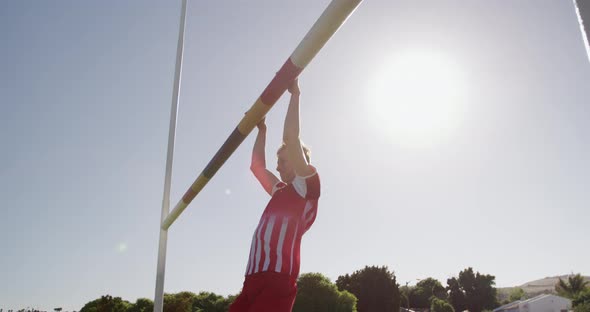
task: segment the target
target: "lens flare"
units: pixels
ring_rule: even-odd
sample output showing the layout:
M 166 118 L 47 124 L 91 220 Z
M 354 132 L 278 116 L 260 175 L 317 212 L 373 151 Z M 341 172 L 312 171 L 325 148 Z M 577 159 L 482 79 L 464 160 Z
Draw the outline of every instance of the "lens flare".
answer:
M 120 253 L 124 253 L 128 248 L 127 244 L 123 242 L 122 242 L 117 245 L 117 251 Z

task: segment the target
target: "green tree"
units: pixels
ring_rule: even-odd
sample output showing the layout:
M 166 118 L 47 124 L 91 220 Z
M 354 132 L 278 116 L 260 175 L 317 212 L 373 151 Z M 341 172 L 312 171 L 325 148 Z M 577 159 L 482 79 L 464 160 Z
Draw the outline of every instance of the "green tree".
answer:
M 347 291 L 339 291 L 337 287 L 326 277 L 319 273 L 307 273 L 300 276 L 297 283 L 298 291 L 292 312 L 305 312 L 309 311 L 322 312 L 356 312 L 356 297 Z
M 438 297 L 433 297 L 430 309 L 430 312 L 455 312 L 455 311 L 452 305 L 446 301 L 442 299 L 436 298 Z
M 526 299 L 526 294 L 522 288 L 516 288 L 511 291 L 509 297 L 509 303 L 514 301 Z
M 184 291 L 186 292 L 181 292 L 174 294 L 164 294 L 164 299 L 163 312 L 192 312 L 193 303 L 196 297 L 195 293 Z
M 399 287 L 400 295 L 400 306 L 404 308 L 410 308 L 409 295 L 411 289 L 407 284 L 404 286 Z
M 80 310 L 80 312 L 95 312 L 97 311 L 96 307 L 100 298 L 98 299 L 96 299 L 85 304 Z
M 459 284 L 459 280 L 455 278 L 447 279 L 447 289 L 449 293 L 449 300 L 450 304 L 454 307 L 455 311 L 464 311 L 467 306 L 467 302 L 465 294 L 461 288 L 461 285 Z
M 355 272 L 351 275 L 347 275 L 341 276 L 337 279 L 336 284 L 339 290 L 347 290 L 358 298 L 357 308 L 359 312 L 398 312 L 400 307 L 400 297 L 399 286 L 396 282 L 396 278 L 394 274 L 388 270 L 386 266 L 381 267 L 373 266 L 367 266 L 363 269 Z
M 590 287 L 586 287 L 584 290 L 578 293 L 572 302 L 572 305 L 575 312 L 590 312 Z
M 226 300 L 228 307 L 231 306 L 231 305 L 235 300 L 238 296 L 240 294 L 235 294 L 237 295 L 228 295 L 228 298 L 227 296 Z
M 230 301 L 221 296 L 214 293 L 208 292 L 200 292 L 194 299 L 192 306 L 192 312 L 224 312 L 229 309 Z
M 439 281 L 433 278 L 425 278 L 427 279 L 420 280 L 415 287 L 410 288 L 408 300 L 412 308 L 416 308 L 429 309 L 431 306 L 431 302 L 433 298 L 437 298 L 445 300 L 447 299 L 446 289 L 442 285 Z
M 152 300 L 145 298 L 140 298 L 136 300 L 136 302 L 126 311 L 129 312 L 152 312 L 153 310 L 153 305 L 154 305 Z
M 197 295 L 187 291 L 174 294 L 164 294 L 164 312 L 224 312 L 228 310 L 230 305 L 237 296 L 228 296 L 227 299 L 221 296 L 208 292 L 202 292 Z M 79 312 L 153 312 L 153 301 L 146 298 L 138 298 L 134 304 L 132 304 L 118 297 L 114 297 L 107 295 L 87 303 Z
M 555 284 L 555 289 L 558 294 L 567 298 L 573 299 L 574 298 L 585 289 L 588 284 L 588 282 L 584 280 L 584 277 L 580 274 L 579 274 L 569 276 L 567 281 L 565 281 L 560 278 L 556 285 Z
M 339 290 L 345 290 L 350 289 L 352 280 L 350 275 L 348 274 L 344 274 L 346 275 L 340 276 L 338 277 L 336 281 L 336 285 Z
M 487 309 L 492 309 L 498 306 L 497 300 L 496 299 L 497 291 L 495 287 L 495 277 L 491 275 L 485 275 L 478 272 L 474 273 L 472 268 L 470 267 L 459 273 L 459 278 L 452 278 L 447 280 L 447 288 L 449 292 L 449 300 L 456 311 L 462 311 L 467 309 L 471 312 L 480 312 Z
M 127 301 L 123 300 L 119 297 L 113 297 L 109 295 L 105 295 L 98 299 L 88 302 L 79 312 L 126 312 L 132 305 Z

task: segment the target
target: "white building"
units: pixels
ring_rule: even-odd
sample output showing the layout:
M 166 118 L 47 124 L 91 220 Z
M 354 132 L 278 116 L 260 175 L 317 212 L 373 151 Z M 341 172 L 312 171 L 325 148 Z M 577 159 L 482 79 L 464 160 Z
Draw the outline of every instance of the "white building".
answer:
M 493 310 L 493 312 L 569 312 L 572 308 L 572 304 L 570 299 L 564 298 L 556 295 L 548 294 L 544 294 L 525 300 L 517 301 L 507 304 Z

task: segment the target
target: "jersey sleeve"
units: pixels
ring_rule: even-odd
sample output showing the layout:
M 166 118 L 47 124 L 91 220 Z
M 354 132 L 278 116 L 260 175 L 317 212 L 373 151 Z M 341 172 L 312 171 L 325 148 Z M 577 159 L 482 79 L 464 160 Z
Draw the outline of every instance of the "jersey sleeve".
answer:
M 304 226 L 304 233 L 308 231 L 314 222 L 317 216 L 317 212 L 318 202 L 317 200 L 308 200 L 304 209 L 304 211 L 302 217 L 303 222 Z
M 310 175 L 305 177 L 300 176 L 296 176 L 293 181 L 293 185 L 298 194 L 302 197 L 309 200 L 317 200 L 320 196 L 320 181 L 319 176 L 315 167 L 312 167 L 314 172 Z

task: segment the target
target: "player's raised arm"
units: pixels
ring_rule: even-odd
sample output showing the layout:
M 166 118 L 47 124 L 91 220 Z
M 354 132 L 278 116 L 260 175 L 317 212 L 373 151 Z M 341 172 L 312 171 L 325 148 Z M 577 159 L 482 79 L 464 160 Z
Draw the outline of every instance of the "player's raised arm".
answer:
M 265 152 L 266 138 L 266 126 L 264 118 L 257 124 L 258 132 L 253 149 L 250 169 L 256 177 L 263 187 L 268 194 L 272 195 L 273 186 L 277 184 L 279 180 L 275 175 L 266 168 Z
M 314 170 L 307 162 L 304 153 L 299 135 L 300 134 L 299 111 L 299 105 L 300 91 L 298 83 L 298 79 L 295 79 L 289 87 L 288 90 L 291 95 L 284 126 L 283 140 L 287 148 L 289 158 L 294 168 L 295 172 L 298 176 L 308 176 L 313 174 Z

